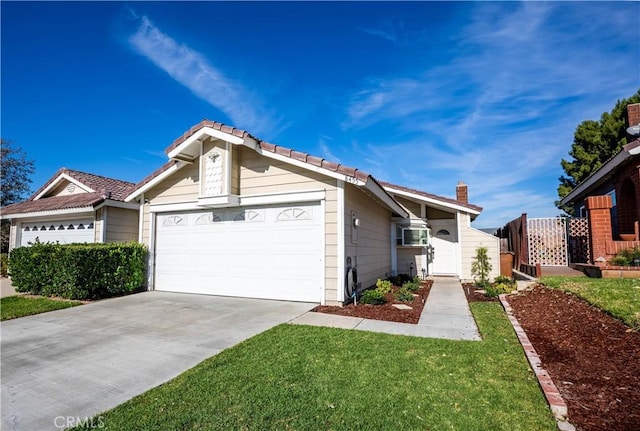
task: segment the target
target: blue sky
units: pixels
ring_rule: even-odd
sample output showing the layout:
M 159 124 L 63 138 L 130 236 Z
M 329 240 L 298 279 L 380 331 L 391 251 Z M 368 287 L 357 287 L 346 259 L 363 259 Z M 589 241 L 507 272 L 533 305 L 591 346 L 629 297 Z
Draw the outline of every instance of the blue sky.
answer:
M 22 147 L 36 161 L 33 188 L 37 188 L 61 166 L 136 182 L 165 162 L 164 148 L 203 117 L 245 129 L 256 137 L 368 171 L 376 178 L 453 198 L 458 180 L 468 183 L 470 201 L 485 208 L 475 227 L 497 227 L 526 211 L 530 217 L 556 216 L 559 212 L 554 206 L 562 156 L 567 158 L 576 125 L 585 119 L 595 119 L 640 88 L 640 2 L 393 2 L 320 3 L 120 2 L 1 2 L 1 136 Z

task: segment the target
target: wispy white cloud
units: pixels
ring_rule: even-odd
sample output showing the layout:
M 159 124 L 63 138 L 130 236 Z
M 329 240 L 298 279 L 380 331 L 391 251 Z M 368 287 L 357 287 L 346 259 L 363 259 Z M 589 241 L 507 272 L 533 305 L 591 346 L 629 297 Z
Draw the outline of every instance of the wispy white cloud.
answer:
M 629 29 L 637 28 L 637 16 L 628 11 L 639 6 L 614 7 L 606 4 L 519 3 L 476 3 L 470 20 L 452 38 L 456 55 L 432 68 L 406 72 L 400 77 L 370 77 L 365 86 L 351 95 L 343 128 L 349 131 L 386 129 L 391 124 L 404 134 L 390 148 L 387 142 L 370 142 L 366 151 L 385 161 L 386 171 L 373 164 L 370 169 L 390 181 L 402 182 L 437 194 L 452 195 L 457 179 L 469 183 L 471 200 L 485 207 L 481 224 L 504 224 L 507 205 L 511 208 L 509 214 L 525 212 L 546 212 L 550 217 L 559 213 L 553 205 L 560 170 L 559 161 L 567 155 L 577 123 L 611 109 L 616 99 L 630 96 L 637 88 L 640 59 L 637 37 L 630 34 Z
M 326 159 L 337 163 L 341 163 L 340 158 L 334 155 L 330 147 L 327 143 L 327 140 L 331 140 L 332 138 L 324 136 L 320 138 L 318 143 L 322 157 Z
M 129 37 L 129 42 L 135 51 L 146 58 L 176 81 L 191 91 L 194 95 L 207 102 L 227 115 L 234 126 L 247 129 L 259 136 L 280 127 L 271 112 L 267 110 L 259 97 L 239 82 L 229 77 L 219 68 L 211 64 L 205 56 L 186 45 L 180 43 L 154 25 L 147 16 L 138 17 L 139 23 L 138 29 Z

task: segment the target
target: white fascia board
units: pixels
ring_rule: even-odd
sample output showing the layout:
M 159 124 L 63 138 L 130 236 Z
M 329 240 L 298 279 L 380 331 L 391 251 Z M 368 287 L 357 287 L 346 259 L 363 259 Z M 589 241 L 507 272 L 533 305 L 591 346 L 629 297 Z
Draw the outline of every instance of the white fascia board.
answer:
M 299 167 L 336 179 L 358 186 L 364 186 L 366 183 L 354 177 L 336 172 L 301 161 L 282 155 L 268 151 L 264 151 L 260 149 L 256 150 L 262 155 L 266 157 Z
M 95 206 L 95 210 L 97 210 L 105 206 L 120 208 L 127 209 L 131 209 L 138 210 L 139 208 L 139 203 L 131 202 L 133 203 L 119 201 L 115 200 L 108 199 L 96 207 Z
M 67 173 L 62 173 L 48 186 L 36 196 L 35 196 L 33 200 L 37 200 L 39 199 L 54 188 L 61 182 L 64 180 L 66 180 L 74 184 L 86 192 L 91 193 L 95 191 L 84 184 L 66 174 Z
M 336 300 L 339 302 L 344 302 L 345 298 L 345 278 L 346 280 L 345 255 L 346 252 L 345 247 L 345 207 L 344 182 L 340 180 L 336 180 L 337 192 L 337 199 L 336 203 L 337 209 L 337 286 L 337 296 Z
M 606 163 L 599 169 L 578 185 L 566 196 L 560 201 L 562 205 L 565 205 L 577 198 L 583 192 L 596 184 L 623 162 L 631 155 L 635 155 L 640 150 L 640 146 L 631 150 L 633 153 L 625 151 L 624 150 Z
M 392 210 L 396 213 L 405 218 L 409 218 L 409 213 L 387 193 L 384 188 L 380 186 L 372 180 L 366 182 L 365 188 L 373 194 Z
M 168 177 L 174 173 L 178 170 L 187 165 L 187 164 L 182 162 L 178 162 L 163 172 L 146 184 L 125 198 L 124 202 L 130 202 L 147 191 L 154 187 Z
M 75 208 L 54 210 L 50 210 L 35 212 L 15 214 L 4 215 L 0 215 L 0 219 L 15 219 L 38 218 L 54 216 L 60 216 L 73 215 L 83 213 L 94 213 L 95 211 L 92 206 L 87 206 L 85 207 L 81 207 Z
M 244 139 L 228 133 L 209 127 L 204 127 L 195 133 L 171 151 L 168 155 L 169 158 L 173 158 L 195 143 L 199 143 L 203 138 L 208 136 L 238 145 L 244 144 Z
M 471 214 L 477 215 L 481 212 L 470 208 L 439 200 L 404 191 L 405 190 L 399 190 L 392 187 L 383 187 L 388 191 L 394 194 L 400 195 L 406 197 L 428 203 L 454 210 Z

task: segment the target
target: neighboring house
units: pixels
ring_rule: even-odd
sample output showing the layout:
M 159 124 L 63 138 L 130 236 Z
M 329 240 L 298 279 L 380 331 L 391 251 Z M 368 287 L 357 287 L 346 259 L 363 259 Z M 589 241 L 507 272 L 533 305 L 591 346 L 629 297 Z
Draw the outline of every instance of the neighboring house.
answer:
M 562 205 L 573 207 L 575 216 L 587 217 L 587 207 L 586 202 L 589 197 L 596 196 L 610 196 L 611 202 L 611 213 L 612 231 L 614 238 L 627 234 L 635 234 L 635 222 L 640 220 L 640 139 L 636 139 L 623 147 L 620 152 L 610 159 L 581 183 L 576 186 L 570 193 L 561 200 Z
M 165 150 L 169 161 L 135 186 L 124 201 L 141 205 L 141 239 L 150 249 L 149 288 L 159 290 L 340 304 L 346 299 L 344 289 L 350 266 L 357 269 L 358 281 L 363 288 L 374 284 L 376 280 L 395 273 L 438 274 L 471 278 L 470 267 L 476 247 L 483 245 L 489 247 L 494 269 L 492 276 L 499 274 L 498 239 L 470 227 L 470 223 L 482 209 L 467 203 L 465 185 L 459 185 L 458 201 L 380 182 L 367 173 L 300 152 L 258 140 L 246 132 L 215 122 L 205 120 L 192 128 Z
M 124 198 L 128 195 L 134 184 L 114 179 L 62 168 L 27 201 L 0 208 L 0 218 L 11 220 L 9 249 L 26 245 L 35 241 L 67 243 L 89 243 L 138 241 L 138 231 L 139 205 L 124 202 Z

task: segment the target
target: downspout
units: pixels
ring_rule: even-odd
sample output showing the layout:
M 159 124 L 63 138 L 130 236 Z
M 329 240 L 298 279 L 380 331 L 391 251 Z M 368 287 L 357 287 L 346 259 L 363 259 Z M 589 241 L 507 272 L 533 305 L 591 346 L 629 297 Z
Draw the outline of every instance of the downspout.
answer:
M 337 284 L 337 296 L 336 300 L 341 303 L 345 300 L 344 296 L 345 292 L 345 280 L 346 276 L 345 269 L 345 214 L 344 191 L 344 181 L 340 180 L 336 180 L 337 190 L 337 200 L 336 204 L 337 208 Z
M 104 206 L 100 209 L 102 209 L 101 216 L 101 243 L 105 243 L 106 241 L 106 234 L 107 226 L 106 222 L 107 218 L 107 206 Z
M 140 196 L 140 200 L 139 219 L 139 227 L 138 242 L 142 244 L 143 242 L 143 238 L 144 216 L 144 208 L 145 202 L 144 198 L 144 194 L 143 192 Z

